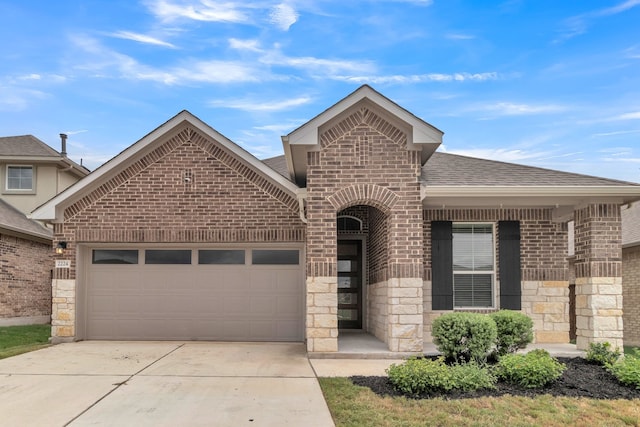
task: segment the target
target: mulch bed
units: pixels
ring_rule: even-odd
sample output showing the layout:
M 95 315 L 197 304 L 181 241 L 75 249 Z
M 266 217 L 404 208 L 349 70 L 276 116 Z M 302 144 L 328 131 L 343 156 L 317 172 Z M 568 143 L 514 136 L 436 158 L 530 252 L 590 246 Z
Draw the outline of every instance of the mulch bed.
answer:
M 553 396 L 582 397 L 594 399 L 640 399 L 640 390 L 620 384 L 616 378 L 601 366 L 589 363 L 584 358 L 557 358 L 567 366 L 561 378 L 552 384 L 540 389 L 524 389 L 517 386 L 499 381 L 494 390 L 482 390 L 471 392 L 427 393 L 421 395 L 408 397 L 419 399 L 427 399 L 439 397 L 446 399 L 458 399 L 484 397 L 498 397 L 504 395 L 532 397 L 548 394 Z M 397 391 L 389 381 L 387 377 L 368 376 L 354 376 L 350 378 L 355 385 L 368 387 L 375 393 L 382 396 L 404 396 L 401 392 Z

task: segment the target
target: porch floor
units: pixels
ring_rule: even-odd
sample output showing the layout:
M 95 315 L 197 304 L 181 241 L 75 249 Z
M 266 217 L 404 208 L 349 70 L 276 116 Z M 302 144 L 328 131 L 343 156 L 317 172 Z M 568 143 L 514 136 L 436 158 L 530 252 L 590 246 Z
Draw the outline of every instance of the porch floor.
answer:
M 430 356 L 440 354 L 433 343 L 425 343 L 422 352 L 391 352 L 385 343 L 381 341 L 374 336 L 366 332 L 358 330 L 340 330 L 338 340 L 338 352 L 314 353 L 309 353 L 309 358 L 322 359 L 403 359 L 411 356 L 424 355 Z M 577 349 L 575 344 L 563 343 L 544 343 L 540 344 L 530 344 L 525 351 L 541 348 L 547 350 L 552 355 L 558 357 L 585 357 L 585 352 Z

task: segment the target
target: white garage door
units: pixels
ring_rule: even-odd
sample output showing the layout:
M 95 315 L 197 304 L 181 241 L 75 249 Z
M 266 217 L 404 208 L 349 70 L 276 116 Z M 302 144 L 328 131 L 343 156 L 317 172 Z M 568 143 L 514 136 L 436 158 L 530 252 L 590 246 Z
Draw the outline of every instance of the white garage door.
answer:
M 86 335 L 88 339 L 141 340 L 214 340 L 237 341 L 303 341 L 303 276 L 299 250 L 290 248 L 268 249 L 241 248 L 237 249 L 107 249 L 95 248 L 90 250 L 86 290 Z

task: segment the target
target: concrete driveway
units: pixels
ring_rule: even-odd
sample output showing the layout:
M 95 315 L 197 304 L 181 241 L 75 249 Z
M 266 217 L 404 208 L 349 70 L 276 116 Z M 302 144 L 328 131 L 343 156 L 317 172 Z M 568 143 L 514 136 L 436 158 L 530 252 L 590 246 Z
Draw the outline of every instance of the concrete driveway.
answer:
M 0 424 L 4 426 L 219 426 L 330 426 L 334 425 L 303 344 L 272 343 L 128 342 L 89 341 L 62 344 L 0 361 Z

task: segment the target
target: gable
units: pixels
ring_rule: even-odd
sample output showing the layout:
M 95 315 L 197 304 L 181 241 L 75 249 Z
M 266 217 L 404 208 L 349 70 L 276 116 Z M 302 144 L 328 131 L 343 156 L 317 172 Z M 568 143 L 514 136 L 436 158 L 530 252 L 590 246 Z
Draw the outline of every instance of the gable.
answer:
M 235 220 L 245 228 L 260 228 L 272 223 L 297 221 L 297 199 L 272 183 L 224 149 L 215 141 L 203 135 L 185 123 L 168 139 L 157 144 L 103 184 L 65 209 L 65 222 L 88 224 L 93 222 L 106 226 L 120 224 L 124 227 L 133 222 L 142 227 L 164 228 L 175 225 L 176 217 L 188 218 L 189 227 L 223 228 Z

